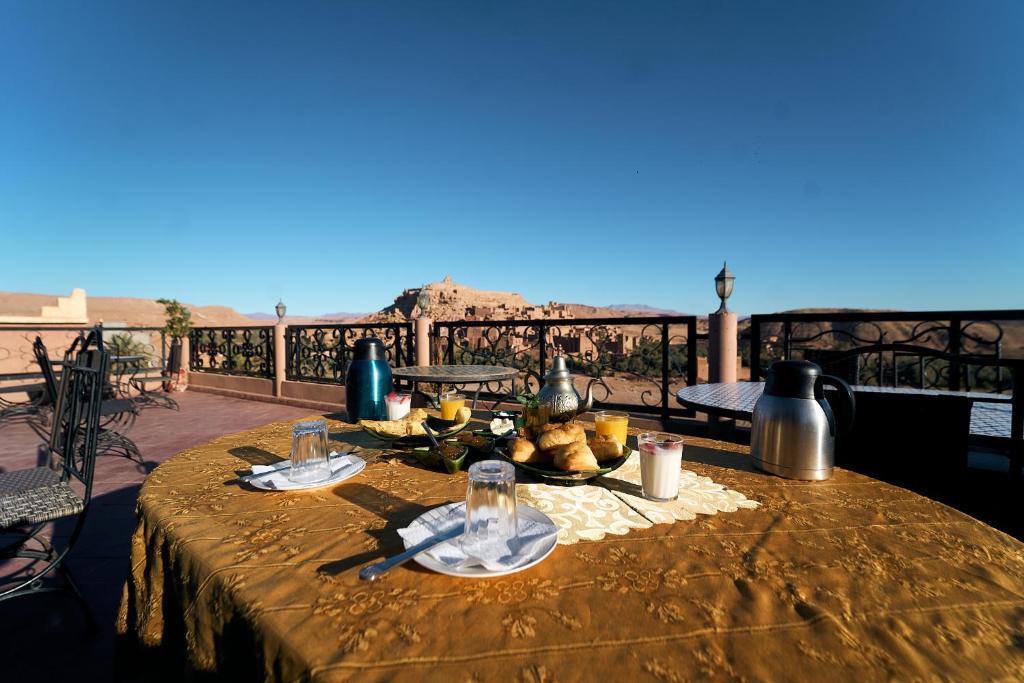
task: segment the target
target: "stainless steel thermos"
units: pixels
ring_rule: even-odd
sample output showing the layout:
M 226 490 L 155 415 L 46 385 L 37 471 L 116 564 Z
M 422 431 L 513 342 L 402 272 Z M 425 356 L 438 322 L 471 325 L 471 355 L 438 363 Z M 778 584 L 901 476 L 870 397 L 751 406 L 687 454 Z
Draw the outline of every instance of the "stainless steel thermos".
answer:
M 362 419 L 387 420 L 386 396 L 392 391 L 393 382 L 391 369 L 386 359 L 385 348 L 380 339 L 373 337 L 357 339 L 354 345 L 353 358 L 346 372 L 346 407 L 349 420 L 355 422 Z
M 844 432 L 852 422 L 855 405 L 852 391 L 847 383 L 838 377 L 823 375 L 820 366 L 807 361 L 787 360 L 775 362 L 770 368 L 764 392 L 754 407 L 751 434 L 751 452 L 753 465 L 762 470 L 787 478 L 806 480 L 824 480 L 830 478 L 833 471 L 836 434 Z M 846 406 L 843 429 L 838 429 L 836 417 L 824 397 L 823 385 L 837 388 L 840 399 Z

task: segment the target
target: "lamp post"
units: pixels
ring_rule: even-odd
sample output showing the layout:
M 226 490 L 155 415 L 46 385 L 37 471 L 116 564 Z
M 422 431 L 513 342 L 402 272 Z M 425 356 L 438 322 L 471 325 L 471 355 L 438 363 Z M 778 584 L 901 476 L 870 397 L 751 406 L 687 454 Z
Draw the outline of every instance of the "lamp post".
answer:
M 425 286 L 420 289 L 417 299 L 417 305 L 419 309 L 419 315 L 415 322 L 416 352 L 416 365 L 421 366 L 426 366 L 431 364 L 430 351 L 430 328 L 431 320 L 429 316 L 429 310 L 431 297 Z
M 723 262 L 723 268 L 715 278 L 716 293 L 721 300 L 720 308 L 715 312 L 720 314 L 729 312 L 725 301 L 731 296 L 733 289 L 735 277 L 728 269 L 726 262 Z
M 714 279 L 716 292 L 721 301 L 720 308 L 709 316 L 709 347 L 708 382 L 732 383 L 737 381 L 737 316 L 728 310 L 726 301 L 732 294 L 735 277 L 728 269 L 727 265 L 723 261 L 723 268 Z
M 287 310 L 287 308 L 283 301 L 279 299 L 279 301 L 275 307 L 275 311 L 278 317 L 277 324 L 282 324 Z

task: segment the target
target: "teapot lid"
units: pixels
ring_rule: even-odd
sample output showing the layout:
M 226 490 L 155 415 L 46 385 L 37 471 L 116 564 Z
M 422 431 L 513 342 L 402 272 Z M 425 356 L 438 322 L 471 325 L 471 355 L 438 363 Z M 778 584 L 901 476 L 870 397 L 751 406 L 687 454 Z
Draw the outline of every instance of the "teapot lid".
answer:
M 548 372 L 544 377 L 544 381 L 563 379 L 571 377 L 565 358 L 562 356 L 554 356 L 551 366 Z
M 822 374 L 822 370 L 817 364 L 802 360 L 783 360 L 774 362 L 770 367 L 764 392 L 769 395 L 790 398 L 813 399 L 817 398 L 815 390 L 818 377 Z

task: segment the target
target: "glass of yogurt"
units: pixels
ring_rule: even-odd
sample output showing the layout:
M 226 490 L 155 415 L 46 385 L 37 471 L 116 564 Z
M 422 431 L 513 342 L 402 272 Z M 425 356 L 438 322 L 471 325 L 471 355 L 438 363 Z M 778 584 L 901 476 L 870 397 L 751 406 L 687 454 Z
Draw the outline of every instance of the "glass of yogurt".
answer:
M 638 435 L 638 441 L 641 473 L 642 495 L 647 499 L 660 502 L 672 501 L 678 498 L 679 485 L 683 448 L 683 440 L 681 436 L 665 433 L 649 432 Z

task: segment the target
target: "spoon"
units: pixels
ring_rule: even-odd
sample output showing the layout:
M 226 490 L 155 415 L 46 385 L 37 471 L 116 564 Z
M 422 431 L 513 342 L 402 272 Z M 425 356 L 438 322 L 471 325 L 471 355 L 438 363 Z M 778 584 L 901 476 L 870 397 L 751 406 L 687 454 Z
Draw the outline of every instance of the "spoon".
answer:
M 435 449 L 440 449 L 440 445 L 436 439 L 434 434 L 428 424 L 424 421 L 422 425 L 428 438 Z

